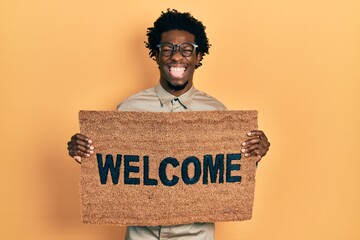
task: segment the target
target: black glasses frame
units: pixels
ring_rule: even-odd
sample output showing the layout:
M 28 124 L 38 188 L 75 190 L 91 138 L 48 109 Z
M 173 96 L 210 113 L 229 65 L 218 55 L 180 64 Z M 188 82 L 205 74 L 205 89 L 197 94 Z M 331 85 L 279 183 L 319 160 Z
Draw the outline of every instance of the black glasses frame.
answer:
M 163 56 L 168 57 L 173 55 L 176 51 L 178 49 L 182 56 L 186 57 L 190 57 L 196 50 L 198 47 L 198 45 L 190 42 L 187 42 L 179 44 L 173 44 L 170 42 L 164 42 L 158 45 L 157 46 L 158 50 L 159 48 L 159 53 Z M 193 47 L 193 51 L 190 53 L 185 52 L 185 54 L 183 51 L 181 47 L 181 45 L 185 45 L 183 44 L 191 44 Z M 161 52 L 161 47 L 165 45 L 165 44 L 170 46 L 171 44 L 172 48 L 172 51 L 170 53 L 162 51 Z

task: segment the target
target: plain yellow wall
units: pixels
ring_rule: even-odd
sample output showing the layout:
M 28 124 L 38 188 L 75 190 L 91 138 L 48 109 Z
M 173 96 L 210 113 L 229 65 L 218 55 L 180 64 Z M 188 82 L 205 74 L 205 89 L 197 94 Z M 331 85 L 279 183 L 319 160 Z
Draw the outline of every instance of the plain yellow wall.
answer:
M 150 59 L 144 45 L 146 29 L 168 7 L 190 12 L 205 24 L 212 48 L 195 74 L 195 86 L 220 100 L 231 109 L 257 109 L 259 113 L 259 125 L 267 134 L 272 144 L 271 149 L 258 168 L 253 217 L 251 221 L 216 223 L 216 240 L 245 239 L 249 240 L 360 239 L 360 161 L 358 151 L 360 140 L 360 2 L 356 0 L 330 0 L 189 1 L 173 1 L 65 0 L 1 0 L 0 7 L 1 151 L 1 210 L 0 239 L 123 239 L 124 227 L 84 225 L 80 221 L 79 178 L 80 166 L 67 156 L 66 143 L 72 134 L 78 131 L 78 110 L 115 110 L 116 105 L 130 95 L 158 83 L 158 70 L 156 64 Z

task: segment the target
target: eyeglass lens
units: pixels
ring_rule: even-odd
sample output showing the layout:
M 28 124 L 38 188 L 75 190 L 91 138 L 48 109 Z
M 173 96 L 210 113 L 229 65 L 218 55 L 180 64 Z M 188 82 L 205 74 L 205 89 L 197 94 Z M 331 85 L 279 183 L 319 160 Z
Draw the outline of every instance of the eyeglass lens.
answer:
M 164 56 L 169 56 L 173 54 L 176 50 L 178 47 L 180 52 L 184 57 L 188 57 L 191 56 L 195 49 L 195 47 L 193 44 L 189 43 L 176 44 L 174 45 L 170 43 L 163 43 L 159 45 L 160 53 Z

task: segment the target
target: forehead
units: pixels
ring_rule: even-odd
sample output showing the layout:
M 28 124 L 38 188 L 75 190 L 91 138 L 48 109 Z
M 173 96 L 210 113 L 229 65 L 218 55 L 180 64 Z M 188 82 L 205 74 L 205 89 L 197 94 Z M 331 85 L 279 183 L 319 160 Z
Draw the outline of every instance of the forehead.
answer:
M 161 36 L 161 42 L 170 42 L 174 44 L 182 43 L 186 42 L 190 42 L 194 43 L 195 41 L 195 37 L 192 33 L 182 30 L 172 30 L 164 32 L 163 32 Z

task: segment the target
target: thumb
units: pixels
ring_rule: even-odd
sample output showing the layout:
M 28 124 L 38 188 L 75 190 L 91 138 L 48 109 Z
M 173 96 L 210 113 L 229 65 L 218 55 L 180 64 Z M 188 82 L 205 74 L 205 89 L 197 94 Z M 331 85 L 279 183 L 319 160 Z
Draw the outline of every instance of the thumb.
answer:
M 76 161 L 77 162 L 80 164 L 81 164 L 81 157 L 79 156 L 74 156 L 74 158 Z

